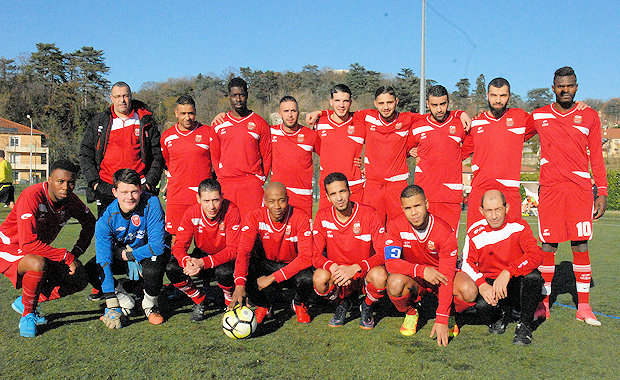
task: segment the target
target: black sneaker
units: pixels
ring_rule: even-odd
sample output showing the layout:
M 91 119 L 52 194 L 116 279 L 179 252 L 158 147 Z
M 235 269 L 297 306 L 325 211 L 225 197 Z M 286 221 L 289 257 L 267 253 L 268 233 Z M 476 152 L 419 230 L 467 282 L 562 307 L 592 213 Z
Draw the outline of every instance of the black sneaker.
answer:
M 336 308 L 334 315 L 328 323 L 329 327 L 339 327 L 343 326 L 346 318 L 347 313 L 351 307 L 351 300 L 347 298 L 340 303 Z
M 513 340 L 513 343 L 520 346 L 529 346 L 532 340 L 532 329 L 525 323 L 521 322 L 517 324 L 515 332 L 515 336 Z
M 504 334 L 506 330 L 507 324 L 504 319 L 505 318 L 500 318 L 499 320 L 492 324 L 488 326 L 489 332 L 492 334 Z
M 373 329 L 375 326 L 375 322 L 372 313 L 372 306 L 367 304 L 365 300 L 362 300 L 360 307 L 360 327 L 363 329 Z
M 198 304 L 196 304 L 192 307 L 192 311 L 190 315 L 190 321 L 194 322 L 198 322 L 203 320 L 205 319 L 206 303 L 206 298 L 204 301 Z
M 95 288 L 94 288 L 90 291 L 92 292 L 88 295 L 87 296 L 87 300 L 94 302 L 97 302 L 103 300 L 103 293 Z

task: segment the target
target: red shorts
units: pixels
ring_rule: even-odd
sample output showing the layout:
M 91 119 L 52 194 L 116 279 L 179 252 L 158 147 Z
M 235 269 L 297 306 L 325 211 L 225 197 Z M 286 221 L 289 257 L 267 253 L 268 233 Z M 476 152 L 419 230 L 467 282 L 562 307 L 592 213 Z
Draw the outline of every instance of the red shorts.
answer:
M 429 202 L 429 212 L 448 223 L 458 238 L 458 230 L 460 221 L 461 211 L 461 204 L 457 203 L 437 202 Z
M 508 188 L 499 186 L 494 188 L 473 188 L 468 197 L 467 220 L 467 229 L 476 222 L 484 219 L 484 217 L 479 210 L 481 206 L 481 201 L 484 194 L 486 192 L 493 189 L 500 190 L 505 196 L 507 204 L 509 207 L 507 215 L 513 219 L 518 219 L 522 218 L 521 211 L 521 197 L 519 192 L 519 188 Z
M 354 275 L 355 276 L 351 279 L 351 283 L 345 287 L 335 286 L 335 290 L 337 293 L 337 298 L 344 299 L 354 294 L 359 294 L 364 292 L 365 286 L 365 276 L 359 272 Z
M 313 198 L 312 194 L 308 195 L 302 194 L 297 194 L 289 189 L 287 189 L 287 194 L 289 198 L 288 203 L 295 208 L 303 211 L 308 215 L 310 219 L 312 218 Z
M 16 289 L 21 287 L 21 283 L 20 279 L 18 275 L 18 265 L 20 261 L 24 256 L 24 255 L 17 244 L 8 245 L 0 244 L 0 273 L 1 273 L 8 278 Z
M 165 219 L 166 223 L 165 230 L 169 233 L 175 236 L 183 216 L 185 212 L 193 204 L 173 204 L 167 203 L 166 206 Z
M 377 212 L 380 219 L 381 224 L 385 225 L 387 220 L 390 220 L 396 217 L 402 213 L 402 209 L 400 201 L 400 195 L 405 187 L 408 185 L 406 180 L 393 182 L 385 181 L 367 180 L 364 191 L 363 203 L 374 208 Z
M 350 185 L 350 189 L 351 193 L 350 197 L 350 201 L 359 203 L 363 201 L 364 187 L 364 183 L 358 183 L 360 184 Z M 322 185 L 320 186 L 319 209 L 333 206 L 327 197 L 324 186 Z
M 254 175 L 247 175 L 242 177 L 228 178 L 223 178 L 219 180 L 222 188 L 222 194 L 224 198 L 229 200 L 239 208 L 241 220 L 252 211 L 261 207 L 263 203 L 264 190 L 263 189 L 263 183 L 259 178 Z
M 573 241 L 579 241 L 590 240 L 592 236 L 593 207 L 594 203 L 593 193 L 591 189 L 585 189 L 571 182 L 550 186 L 540 186 L 539 191 L 539 204 L 538 211 L 539 235 L 541 242 L 548 243 L 560 243 L 568 240 Z

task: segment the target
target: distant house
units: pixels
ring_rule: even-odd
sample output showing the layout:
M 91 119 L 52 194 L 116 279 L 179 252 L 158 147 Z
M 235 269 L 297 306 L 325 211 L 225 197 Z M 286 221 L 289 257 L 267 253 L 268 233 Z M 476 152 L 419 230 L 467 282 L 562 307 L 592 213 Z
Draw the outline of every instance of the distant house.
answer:
M 620 157 L 620 128 L 608 128 L 602 130 L 603 152 L 603 156 L 610 158 L 616 158 Z
M 13 171 L 13 179 L 17 182 L 28 182 L 31 170 L 32 172 L 33 182 L 39 182 L 48 178 L 49 147 L 47 145 L 47 135 L 36 129 L 31 130 L 29 126 L 22 125 L 0 117 L 0 149 L 4 150 L 6 154 L 6 158 L 11 164 Z

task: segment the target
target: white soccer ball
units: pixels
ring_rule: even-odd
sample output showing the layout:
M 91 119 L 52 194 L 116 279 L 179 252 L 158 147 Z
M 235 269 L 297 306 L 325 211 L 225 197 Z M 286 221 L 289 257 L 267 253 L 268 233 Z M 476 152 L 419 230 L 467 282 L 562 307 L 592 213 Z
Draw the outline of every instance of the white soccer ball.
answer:
M 250 337 L 253 334 L 257 327 L 256 317 L 252 309 L 245 306 L 238 306 L 233 309 L 228 311 L 223 315 L 222 326 L 224 333 L 229 337 L 233 339 L 241 339 Z

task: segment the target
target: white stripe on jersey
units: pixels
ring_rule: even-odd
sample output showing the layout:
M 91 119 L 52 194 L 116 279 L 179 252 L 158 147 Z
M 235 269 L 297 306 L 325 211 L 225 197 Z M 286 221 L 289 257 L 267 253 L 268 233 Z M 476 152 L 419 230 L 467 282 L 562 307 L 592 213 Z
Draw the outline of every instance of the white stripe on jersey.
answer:
M 508 128 L 508 132 L 509 131 L 515 134 L 520 135 L 524 134 L 526 129 L 525 127 L 519 127 L 517 128 Z
M 554 119 L 557 117 L 551 113 L 535 113 L 532 115 L 534 120 L 546 119 L 550 118 Z
M 525 228 L 522 224 L 516 223 L 507 223 L 501 230 L 484 231 L 470 239 L 478 250 L 486 246 L 495 244 L 501 241 L 508 239 L 512 234 L 523 231 Z

